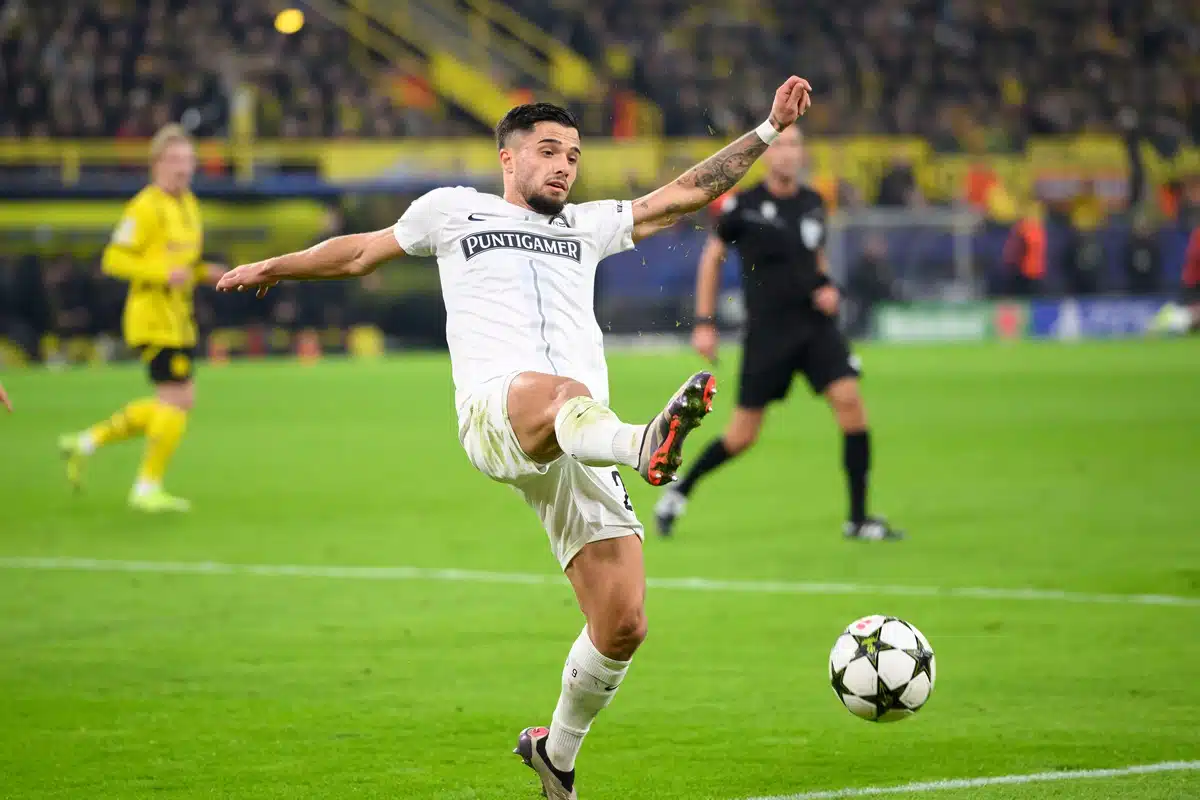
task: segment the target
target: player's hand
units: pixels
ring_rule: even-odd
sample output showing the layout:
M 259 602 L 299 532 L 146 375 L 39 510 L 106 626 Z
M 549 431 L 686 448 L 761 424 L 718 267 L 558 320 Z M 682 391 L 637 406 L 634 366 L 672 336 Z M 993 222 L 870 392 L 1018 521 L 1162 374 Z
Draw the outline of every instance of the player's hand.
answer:
M 262 298 L 270 288 L 278 284 L 278 280 L 268 277 L 266 273 L 268 262 L 262 261 L 239 266 L 223 274 L 217 283 L 216 287 L 218 291 L 244 291 L 248 288 L 257 288 L 256 296 Z
M 838 313 L 840 297 L 838 289 L 830 284 L 819 288 L 814 291 L 812 297 L 814 306 L 820 311 L 830 317 L 836 317 Z
M 807 80 L 793 75 L 777 89 L 769 119 L 771 123 L 777 130 L 782 131 L 791 125 L 806 112 L 811 103 L 811 87 Z
M 692 330 L 692 346 L 707 362 L 715 364 L 717 360 L 719 339 L 719 334 L 715 325 L 705 323 L 697 325 Z
M 178 288 L 186 285 L 190 276 L 190 270 L 186 268 L 173 268 L 168 275 L 168 285 Z
M 13 409 L 10 401 L 2 384 L 0 384 L 0 403 L 11 413 Z

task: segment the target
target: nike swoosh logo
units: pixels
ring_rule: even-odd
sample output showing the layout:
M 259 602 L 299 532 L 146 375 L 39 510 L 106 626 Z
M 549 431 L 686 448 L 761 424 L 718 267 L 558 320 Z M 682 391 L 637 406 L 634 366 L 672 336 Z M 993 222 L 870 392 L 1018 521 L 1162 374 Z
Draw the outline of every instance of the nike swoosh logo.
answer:
M 508 218 L 503 215 L 493 214 L 488 214 L 472 213 L 468 215 L 468 221 L 483 221 L 490 218 L 494 218 L 503 219 Z
M 610 692 L 614 691 L 619 687 L 617 686 L 610 686 L 605 688 L 605 692 Z

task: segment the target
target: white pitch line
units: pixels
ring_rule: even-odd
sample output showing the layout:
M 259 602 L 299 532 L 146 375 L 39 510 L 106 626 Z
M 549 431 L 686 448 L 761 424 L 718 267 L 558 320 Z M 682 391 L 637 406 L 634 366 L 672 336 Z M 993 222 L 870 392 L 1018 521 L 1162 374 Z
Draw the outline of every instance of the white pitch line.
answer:
M 541 585 L 564 584 L 566 579 L 560 575 L 424 568 L 403 566 L 384 567 L 247 564 L 216 562 L 169 562 L 60 557 L 0 557 L 0 569 L 39 571 L 71 571 L 117 573 L 232 575 L 390 581 L 421 581 Z M 1200 607 L 1200 597 L 1148 594 L 1101 594 L 1039 589 L 972 587 L 950 587 L 740 580 L 720 580 L 701 578 L 650 578 L 646 582 L 654 589 L 726 593 L 752 593 L 782 595 L 871 595 L 1056 602 L 1117 605 Z
M 1088 780 L 1172 772 L 1193 771 L 1200 770 L 1200 761 L 1174 761 L 1118 768 L 1044 772 L 1029 774 L 932 781 L 887 787 L 866 787 L 751 798 L 748 800 L 835 800 L 839 798 L 855 798 L 881 795 L 910 794 L 959 789 L 968 789 L 1001 785 L 1015 785 L 1048 782 Z

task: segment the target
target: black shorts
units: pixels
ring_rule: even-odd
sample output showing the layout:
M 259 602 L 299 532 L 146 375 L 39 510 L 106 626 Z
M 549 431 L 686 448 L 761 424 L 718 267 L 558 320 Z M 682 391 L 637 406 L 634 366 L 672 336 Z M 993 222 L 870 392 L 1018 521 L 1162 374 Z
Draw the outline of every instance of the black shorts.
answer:
M 1193 286 L 1184 286 L 1181 290 L 1180 295 L 1181 303 L 1188 306 L 1200 304 L 1200 284 Z
M 154 384 L 171 383 L 185 383 L 192 379 L 194 372 L 195 347 L 174 348 L 151 345 L 137 347 L 142 362 L 147 365 L 149 378 Z
M 851 354 L 847 341 L 834 322 L 820 323 L 786 338 L 769 331 L 750 331 L 744 346 L 738 402 L 740 408 L 759 409 L 786 396 L 796 373 L 803 373 L 814 394 L 822 394 L 835 380 L 860 376 L 858 359 Z

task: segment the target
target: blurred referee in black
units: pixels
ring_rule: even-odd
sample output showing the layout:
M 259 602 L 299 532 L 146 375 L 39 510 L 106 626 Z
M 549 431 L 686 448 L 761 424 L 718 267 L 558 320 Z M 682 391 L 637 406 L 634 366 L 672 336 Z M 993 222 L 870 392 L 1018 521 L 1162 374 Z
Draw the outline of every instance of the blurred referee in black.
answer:
M 827 216 L 821 195 L 799 182 L 804 159 L 802 135 L 794 125 L 774 142 L 763 157 L 768 173 L 762 184 L 727 198 L 699 261 L 693 346 L 711 363 L 717 359 L 718 334 L 714 319 L 720 269 L 729 245 L 737 248 L 741 259 L 742 279 L 748 316 L 737 407 L 726 431 L 695 460 L 689 473 L 666 491 L 655 508 L 660 535 L 669 536 L 698 480 L 752 446 L 761 430 L 767 406 L 786 397 L 795 374 L 803 374 L 814 393 L 825 396 L 844 435 L 843 460 L 849 492 L 848 517 L 843 533 L 848 538 L 868 540 L 896 539 L 903 535 L 881 518 L 868 515 L 867 500 L 871 445 L 865 408 L 860 394 L 858 361 L 836 324 L 840 293 L 827 274 L 823 250 Z

